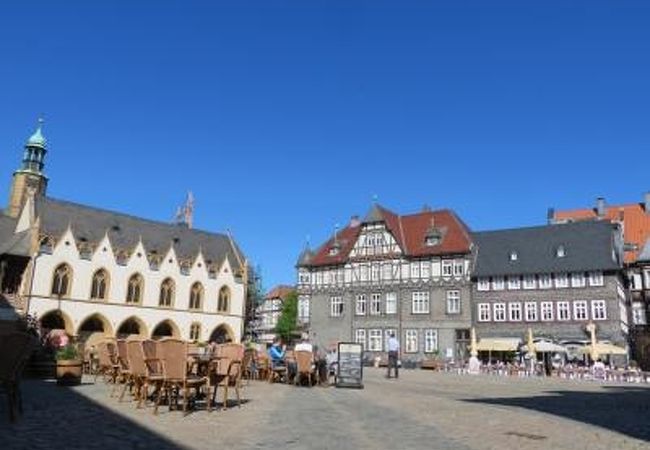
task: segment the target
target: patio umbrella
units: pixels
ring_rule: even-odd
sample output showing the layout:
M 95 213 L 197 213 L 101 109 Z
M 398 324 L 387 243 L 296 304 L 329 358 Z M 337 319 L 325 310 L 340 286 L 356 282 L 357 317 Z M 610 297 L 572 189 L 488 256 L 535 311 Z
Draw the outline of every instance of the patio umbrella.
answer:
M 540 341 L 534 344 L 534 351 L 541 353 L 566 353 L 567 349 L 560 345 L 547 341 Z M 528 352 L 528 344 L 521 348 L 524 351 Z
M 591 342 L 590 346 L 590 354 L 591 360 L 595 362 L 599 358 L 599 354 L 597 348 L 596 333 L 595 335 L 596 327 L 593 322 L 589 322 L 586 327 L 586 329 L 590 334 L 590 338 Z
M 478 356 L 476 331 L 474 327 L 472 327 L 471 330 L 470 354 L 470 355 L 474 357 Z
M 627 349 L 608 343 L 602 342 L 597 342 L 597 343 L 584 346 L 579 350 L 583 353 L 592 355 L 592 360 L 594 354 L 598 355 L 602 354 L 609 355 L 627 355 Z
M 533 341 L 533 336 L 532 329 L 529 327 L 527 330 L 527 344 L 526 344 L 528 356 L 529 355 L 532 359 L 535 355 L 536 349 L 535 345 Z

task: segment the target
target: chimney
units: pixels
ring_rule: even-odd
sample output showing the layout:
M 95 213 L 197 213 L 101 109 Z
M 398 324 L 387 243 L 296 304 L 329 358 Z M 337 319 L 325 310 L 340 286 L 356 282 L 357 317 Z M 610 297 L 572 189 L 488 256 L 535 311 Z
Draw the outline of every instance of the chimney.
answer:
M 550 224 L 554 224 L 555 222 L 555 212 L 554 208 L 550 207 L 552 208 L 548 208 L 547 213 L 547 223 Z
M 598 197 L 596 201 L 596 213 L 598 218 L 604 218 L 606 213 L 606 208 L 605 199 L 602 197 Z
M 646 192 L 644 195 L 644 206 L 645 212 L 646 214 L 650 214 L 650 192 Z
M 353 215 L 350 220 L 350 222 L 349 226 L 352 228 L 354 228 L 360 226 L 361 222 L 359 216 L 357 215 Z

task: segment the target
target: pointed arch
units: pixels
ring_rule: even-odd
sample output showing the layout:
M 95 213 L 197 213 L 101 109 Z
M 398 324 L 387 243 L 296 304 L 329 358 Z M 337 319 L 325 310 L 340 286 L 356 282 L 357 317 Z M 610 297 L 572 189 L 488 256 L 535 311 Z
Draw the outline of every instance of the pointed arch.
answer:
M 217 311 L 223 313 L 228 313 L 230 309 L 231 296 L 230 289 L 225 285 L 220 288 L 219 292 L 218 297 Z
M 204 289 L 202 283 L 197 281 L 191 287 L 190 291 L 189 310 L 201 310 L 203 305 Z
M 213 329 L 211 333 L 209 338 L 209 342 L 223 343 L 230 342 L 235 342 L 235 335 L 232 329 L 228 324 L 222 323 Z
M 128 280 L 127 290 L 126 303 L 137 304 L 141 304 L 144 291 L 144 279 L 140 273 L 134 273 Z
M 180 330 L 176 324 L 170 319 L 166 319 L 157 324 L 154 328 L 151 335 L 152 339 L 159 339 L 165 337 L 169 337 L 180 338 L 181 336 Z
M 99 268 L 93 275 L 91 285 L 90 299 L 99 300 L 105 300 L 107 299 L 110 283 L 110 276 L 107 270 L 103 268 Z
M 69 316 L 61 310 L 51 310 L 42 315 L 41 316 L 39 321 L 43 331 L 55 329 L 63 329 L 70 336 L 74 335 L 74 331 L 73 322 Z
M 170 278 L 165 278 L 162 282 L 160 286 L 159 297 L 159 306 L 162 307 L 169 308 L 173 307 L 174 303 L 175 293 L 175 282 Z
M 137 335 L 143 337 L 148 337 L 148 330 L 143 320 L 136 316 L 131 316 L 123 321 L 117 328 L 116 333 L 116 338 L 124 338 L 131 335 Z
M 89 335 L 95 333 L 100 333 L 106 336 L 113 336 L 113 330 L 109 320 L 105 316 L 100 313 L 93 313 L 85 318 L 80 324 L 78 328 L 77 335 L 83 339 L 85 335 Z
M 51 295 L 57 297 L 68 297 L 70 293 L 73 275 L 71 267 L 66 263 L 61 263 L 55 268 L 52 276 L 51 291 Z

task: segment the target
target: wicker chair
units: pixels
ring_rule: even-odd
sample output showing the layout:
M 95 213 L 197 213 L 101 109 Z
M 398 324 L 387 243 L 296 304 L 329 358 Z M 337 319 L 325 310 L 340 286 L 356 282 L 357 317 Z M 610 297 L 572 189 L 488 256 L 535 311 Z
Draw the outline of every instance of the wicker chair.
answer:
M 128 354 L 127 341 L 120 339 L 116 341 L 117 353 L 117 361 L 119 365 L 118 374 L 118 381 L 123 384 L 123 387 L 119 397 L 119 401 L 122 401 L 127 389 L 131 387 L 133 383 L 133 379 L 128 360 Z M 117 390 L 118 383 L 116 382 L 113 390 L 111 393 L 111 398 Z
M 187 360 L 188 352 L 186 342 L 173 338 L 165 338 L 160 341 L 160 346 L 162 365 L 162 372 L 163 380 L 154 407 L 154 414 L 157 414 L 159 405 L 163 392 L 166 392 L 169 399 L 169 406 L 171 411 L 172 403 L 171 399 L 173 389 L 176 388 L 183 393 L 183 412 L 185 416 L 188 412 L 188 408 L 189 392 L 191 388 L 199 388 L 207 382 L 207 378 L 189 374 L 187 370 Z
M 208 401 L 208 410 L 211 411 L 213 404 L 216 404 L 218 386 L 223 387 L 224 391 L 223 410 L 227 409 L 229 387 L 234 388 L 236 395 L 238 406 L 241 406 L 241 399 L 240 392 L 242 372 L 242 364 L 244 356 L 244 347 L 240 344 L 224 344 L 217 347 L 216 355 L 218 359 L 214 360 L 211 370 L 209 372 Z
M 13 422 L 22 414 L 22 396 L 20 388 L 20 380 L 23 369 L 30 356 L 34 343 L 34 337 L 26 333 L 20 332 L 13 332 L 0 337 L 0 384 L 4 386 L 8 400 L 9 419 Z
M 115 344 L 109 341 L 104 341 L 97 344 L 98 367 L 95 373 L 95 383 L 100 375 L 103 375 L 105 382 L 115 382 L 119 371 L 120 366 L 117 361 L 115 353 Z
M 297 371 L 294 382 L 296 386 L 301 383 L 305 378 L 308 380 L 310 387 L 314 385 L 316 380 L 313 362 L 313 356 L 312 352 L 306 351 L 295 351 L 295 356 L 297 367 Z

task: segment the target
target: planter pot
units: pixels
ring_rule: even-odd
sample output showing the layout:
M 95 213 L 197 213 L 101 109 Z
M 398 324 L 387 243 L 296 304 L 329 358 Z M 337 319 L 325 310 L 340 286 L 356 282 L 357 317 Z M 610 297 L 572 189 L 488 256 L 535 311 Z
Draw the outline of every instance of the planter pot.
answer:
M 57 360 L 56 371 L 57 384 L 69 386 L 74 385 L 78 385 L 81 383 L 82 371 L 82 360 Z

